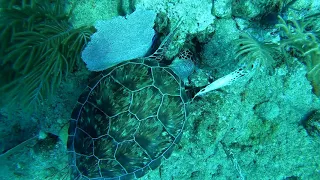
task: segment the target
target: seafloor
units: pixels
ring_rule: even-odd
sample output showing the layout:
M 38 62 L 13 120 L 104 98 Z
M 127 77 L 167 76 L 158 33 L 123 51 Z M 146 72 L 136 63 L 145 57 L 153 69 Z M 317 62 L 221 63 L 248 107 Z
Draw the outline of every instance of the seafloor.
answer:
M 311 135 L 303 124 L 311 112 L 320 111 L 320 99 L 314 93 L 310 82 L 306 77 L 307 69 L 304 63 L 297 58 L 288 57 L 276 59 L 271 65 L 257 70 L 250 79 L 242 80 L 216 91 L 213 91 L 191 103 L 189 108 L 190 112 L 181 142 L 168 160 L 164 161 L 160 167 L 146 175 L 142 179 L 184 180 L 189 179 L 209 180 L 214 179 L 306 179 L 315 180 L 320 179 L 320 119 L 314 126 L 319 129 L 315 134 Z M 262 41 L 279 42 L 279 33 L 275 27 L 258 25 L 262 16 L 273 9 L 269 7 L 289 5 L 284 11 L 277 13 L 289 19 L 300 19 L 308 15 L 320 12 L 320 0 L 239 0 L 139 0 L 135 1 L 123 0 L 120 6 L 118 0 L 67 0 L 68 8 L 76 4 L 73 14 L 71 23 L 76 27 L 87 25 L 92 25 L 98 20 L 106 20 L 119 15 L 119 7 L 123 13 L 130 13 L 132 9 L 130 2 L 135 7 L 150 9 L 167 18 L 168 22 L 161 24 L 176 23 L 180 16 L 185 18 L 181 26 L 180 38 L 171 48 L 172 54 L 176 54 L 185 40 L 190 37 L 198 39 L 201 50 L 198 55 L 195 72 L 190 76 L 190 85 L 199 86 L 207 84 L 209 79 L 217 79 L 235 70 L 238 66 L 232 41 L 239 38 L 239 34 L 244 32 L 249 33 Z M 68 133 L 62 129 L 67 124 L 78 97 L 89 82 L 89 73 L 84 64 L 82 68 L 68 76 L 60 86 L 53 99 L 42 102 L 37 112 L 27 116 L 18 108 L 0 107 L 0 147 L 2 151 L 8 147 L 13 148 L 0 156 L 0 180 L 19 179 L 27 180 L 32 179 L 38 180 L 51 179 L 69 179 L 68 172 L 68 157 L 66 151 L 66 145 L 62 138 Z M 167 33 L 159 24 L 157 30 Z M 158 18 L 155 22 L 162 22 Z

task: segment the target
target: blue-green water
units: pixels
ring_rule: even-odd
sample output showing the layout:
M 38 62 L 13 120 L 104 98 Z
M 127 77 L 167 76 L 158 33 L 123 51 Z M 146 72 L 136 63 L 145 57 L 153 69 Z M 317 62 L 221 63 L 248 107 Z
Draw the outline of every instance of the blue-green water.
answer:
M 0 107 L 0 179 L 41 179 L 113 178 L 124 177 L 129 174 L 139 176 L 144 175 L 140 179 L 205 179 L 320 179 L 320 48 L 320 3 L 316 0 L 289 0 L 285 1 L 273 0 L 238 1 L 234 0 L 199 1 L 141 0 L 61 1 L 63 9 L 67 12 L 74 7 L 72 13 L 65 22 L 62 18 L 55 17 L 55 22 L 47 15 L 45 21 L 32 19 L 33 15 L 42 12 L 33 10 L 34 4 L 17 0 L 12 7 L 5 1 L 1 1 L 1 14 L 0 90 L 1 94 Z M 174 127 L 184 132 L 179 143 L 177 140 L 170 158 L 161 161 L 161 165 L 153 170 L 148 170 L 153 158 L 152 153 L 157 153 L 156 158 L 161 157 L 176 137 L 174 133 L 170 136 L 170 129 L 162 119 L 166 113 L 169 123 L 178 119 L 177 112 L 173 111 L 176 107 L 164 99 L 168 96 L 164 92 L 160 108 L 153 114 L 163 128 L 157 137 L 152 123 L 144 123 L 134 105 L 141 108 L 141 114 L 151 111 L 140 107 L 149 107 L 157 97 L 142 96 L 140 104 L 135 101 L 127 101 L 130 105 L 128 111 L 141 121 L 131 139 L 140 149 L 132 145 L 121 149 L 122 143 L 115 136 L 128 133 L 128 129 L 119 129 L 112 123 L 105 128 L 116 129 L 104 133 L 115 139 L 110 144 L 106 143 L 101 145 L 105 151 L 97 151 L 99 142 L 93 137 L 96 144 L 90 144 L 92 133 L 105 126 L 94 120 L 105 116 L 96 110 L 107 107 L 103 110 L 107 115 L 110 109 L 121 105 L 114 99 L 122 99 L 124 95 L 113 89 L 107 82 L 105 87 L 97 86 L 90 97 L 96 98 L 98 108 L 94 111 L 86 114 L 82 120 L 74 118 L 75 109 L 79 97 L 91 81 L 100 72 L 90 72 L 81 58 L 81 53 L 87 44 L 86 39 L 98 30 L 97 22 L 103 20 L 107 21 L 121 15 L 129 21 L 131 13 L 137 9 L 152 11 L 157 14 L 153 27 L 157 38 L 143 40 L 153 43 L 156 48 L 176 26 L 180 22 L 175 33 L 171 38 L 162 62 L 166 68 L 177 57 L 183 60 L 191 60 L 195 65 L 194 72 L 184 81 L 189 100 L 186 104 L 187 115 L 182 129 L 178 122 Z M 140 29 L 127 27 L 125 22 L 118 26 L 114 26 L 116 36 L 100 35 L 98 39 L 104 54 L 99 54 L 99 48 L 91 56 L 111 57 L 111 53 L 128 55 L 141 48 L 134 38 L 145 35 L 147 30 L 145 26 L 137 33 L 130 31 Z M 132 87 L 133 82 L 148 83 L 143 76 L 129 77 L 134 73 L 143 74 L 143 70 L 130 71 L 126 68 L 114 78 L 117 84 Z M 157 80 L 156 72 L 152 72 L 153 82 L 161 82 L 157 85 L 150 83 L 163 93 L 166 82 L 172 89 L 175 84 L 170 83 L 171 76 L 164 74 Z M 72 117 L 78 123 L 77 128 L 89 134 L 81 137 L 78 133 L 73 138 Z M 73 163 L 70 153 L 79 157 L 89 156 L 97 161 L 87 161 L 78 159 Z M 193 58 L 180 57 L 178 53 L 188 48 L 193 53 Z M 32 48 L 50 47 L 47 53 L 40 51 L 37 56 L 32 56 Z M 194 94 L 204 87 L 210 87 L 208 93 L 193 99 Z M 29 94 L 43 96 L 32 106 L 27 106 L 34 98 Z M 62 27 L 49 29 L 37 25 L 42 23 L 52 27 Z M 172 138 L 164 143 L 159 143 L 161 137 Z M 31 8 L 23 15 L 17 15 L 25 8 Z M 139 96 L 129 88 L 128 92 L 132 93 L 133 99 Z M 119 165 L 102 164 L 111 160 Z M 143 166 L 148 173 L 137 173 Z M 84 151 L 92 147 L 92 156 Z M 52 7 L 60 1 L 47 2 Z M 23 21 L 15 21 L 18 17 L 25 17 Z M 161 107 L 167 107 L 161 117 Z M 143 147 L 151 147 L 154 151 L 150 152 Z M 44 39 L 48 42 L 45 46 L 40 43 Z M 38 1 L 38 5 L 43 7 L 44 1 Z M 16 11 L 9 16 L 8 9 Z M 79 44 L 80 49 L 76 50 L 74 43 Z M 51 80 L 61 76 L 61 81 Z M 70 146 L 70 139 L 77 142 Z M 144 42 L 141 47 L 151 46 Z M 129 154 L 120 154 L 120 149 Z M 75 32 L 76 36 L 70 36 L 70 32 Z M 120 82 L 127 77 L 130 81 Z M 33 22 L 32 27 L 25 22 Z M 84 37 L 79 32 L 88 33 Z M 118 47 L 109 51 L 108 47 Z M 125 128 L 130 123 L 122 123 Z M 82 126 L 83 121 L 90 125 Z M 133 19 L 138 25 L 140 20 Z M 100 62 L 91 62 L 98 66 Z M 108 70 L 120 68 L 114 66 Z M 71 171 L 76 166 L 76 173 Z M 182 93 L 174 96 L 182 97 Z M 106 101 L 103 97 L 110 97 Z M 151 51 L 157 49 L 150 47 Z

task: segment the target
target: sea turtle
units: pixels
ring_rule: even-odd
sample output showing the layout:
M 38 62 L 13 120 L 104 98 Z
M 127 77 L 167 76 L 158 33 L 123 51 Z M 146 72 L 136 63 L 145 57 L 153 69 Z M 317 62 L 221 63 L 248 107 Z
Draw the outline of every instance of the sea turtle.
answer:
M 188 100 L 183 81 L 174 72 L 169 66 L 161 63 L 164 58 L 164 55 L 176 31 L 176 29 L 168 35 L 156 51 L 151 56 L 130 60 L 119 64 L 101 72 L 87 87 L 80 96 L 76 105 L 72 113 L 68 135 L 68 151 L 70 155 L 70 165 L 72 168 L 71 179 L 134 179 L 144 176 L 147 172 L 156 168 L 160 165 L 163 160 L 168 158 L 181 138 L 187 115 L 186 105 Z

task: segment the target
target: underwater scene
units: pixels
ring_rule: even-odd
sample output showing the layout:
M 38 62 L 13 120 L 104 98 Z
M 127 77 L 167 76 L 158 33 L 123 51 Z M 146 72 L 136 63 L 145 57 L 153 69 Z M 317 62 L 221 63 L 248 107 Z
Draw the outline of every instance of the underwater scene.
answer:
M 320 180 L 320 0 L 0 0 L 0 180 L 131 180 L 135 179 L 150 180 Z

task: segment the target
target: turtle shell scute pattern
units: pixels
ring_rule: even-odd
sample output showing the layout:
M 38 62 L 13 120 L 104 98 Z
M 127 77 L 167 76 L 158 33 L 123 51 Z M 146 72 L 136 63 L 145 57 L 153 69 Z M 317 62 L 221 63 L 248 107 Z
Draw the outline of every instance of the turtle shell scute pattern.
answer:
M 175 145 L 180 141 L 186 118 L 186 96 L 184 86 L 180 80 L 170 69 L 159 64 L 157 61 L 141 58 L 119 64 L 111 69 L 103 71 L 91 82 L 80 96 L 71 116 L 68 141 L 68 149 L 72 171 L 72 179 L 108 179 L 112 180 L 121 179 L 133 179 L 141 177 L 151 170 L 156 169 L 161 163 L 165 159 L 169 158 L 174 149 Z

